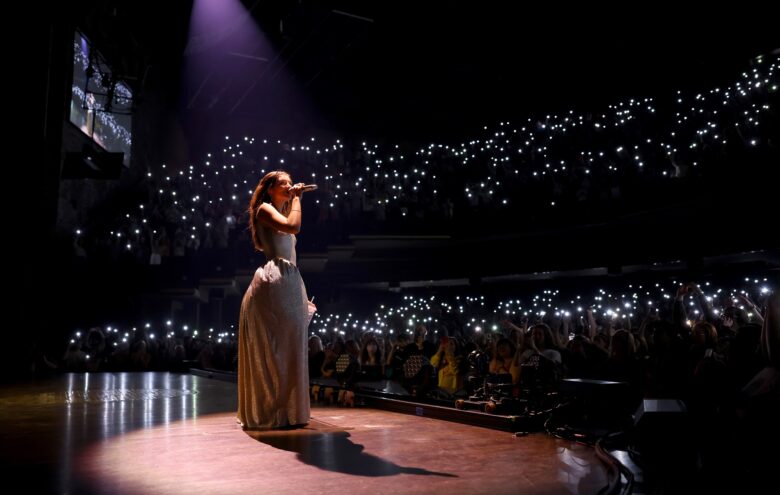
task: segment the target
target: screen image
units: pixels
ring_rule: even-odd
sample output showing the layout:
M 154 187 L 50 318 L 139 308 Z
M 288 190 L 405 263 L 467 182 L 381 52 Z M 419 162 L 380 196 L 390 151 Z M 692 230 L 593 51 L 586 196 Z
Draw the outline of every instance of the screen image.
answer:
M 129 87 L 123 82 L 115 79 L 110 68 L 104 59 L 81 33 L 76 32 L 74 39 L 73 75 L 70 108 L 70 121 L 102 148 L 110 152 L 124 152 L 123 164 L 129 167 L 132 138 L 131 132 L 132 116 L 132 93 Z

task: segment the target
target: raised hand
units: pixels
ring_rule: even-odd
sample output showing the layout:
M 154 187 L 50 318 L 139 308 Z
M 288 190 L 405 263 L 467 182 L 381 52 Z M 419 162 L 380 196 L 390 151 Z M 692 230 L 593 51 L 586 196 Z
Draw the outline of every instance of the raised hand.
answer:
M 303 189 L 304 183 L 296 183 L 295 185 L 291 186 L 289 190 L 293 196 L 301 197 L 304 191 Z

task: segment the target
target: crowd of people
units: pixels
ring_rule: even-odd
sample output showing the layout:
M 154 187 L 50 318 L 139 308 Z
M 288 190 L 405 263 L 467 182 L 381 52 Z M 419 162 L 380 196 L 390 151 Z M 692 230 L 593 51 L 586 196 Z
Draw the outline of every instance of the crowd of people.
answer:
M 621 102 L 597 111 L 531 116 L 518 123 L 502 122 L 469 141 L 412 148 L 406 144 L 354 142 L 342 139 L 326 145 L 312 137 L 308 143 L 290 144 L 278 139 L 230 138 L 198 164 L 151 167 L 141 188 L 126 197 L 140 198 L 112 216 L 120 222 L 94 224 L 65 197 L 61 202 L 61 228 L 72 238 L 75 254 L 83 257 L 109 254 L 132 258 L 143 264 L 155 264 L 202 251 L 228 250 L 237 245 L 247 246 L 246 206 L 260 175 L 272 169 L 287 169 L 297 178 L 320 185 L 307 214 L 307 243 L 315 248 L 342 241 L 349 234 L 383 232 L 408 233 L 436 227 L 446 232 L 468 231 L 473 236 L 476 223 L 468 221 L 487 212 L 511 219 L 522 207 L 523 225 L 508 224 L 510 229 L 520 230 L 604 219 L 618 211 L 624 214 L 648 208 L 662 194 L 666 203 L 691 195 L 703 179 L 753 170 L 765 171 L 777 153 L 779 121 L 772 102 L 777 93 L 777 55 L 752 59 L 750 68 L 729 83 L 701 89 L 698 93 L 682 92 Z
M 527 298 L 500 298 L 453 295 L 403 296 L 400 304 L 389 301 L 371 313 L 360 307 L 347 314 L 317 314 L 310 325 L 310 378 L 336 378 L 349 388 L 361 381 L 394 380 L 412 395 L 423 395 L 432 391 L 450 398 L 470 394 L 468 375 L 476 371 L 510 375 L 512 383 L 519 384 L 524 365 L 553 364 L 551 378 L 572 377 L 602 378 L 630 382 L 637 398 L 648 392 L 681 394 L 689 384 L 695 366 L 705 356 L 727 363 L 740 380 L 749 379 L 761 366 L 758 345 L 767 302 L 773 291 L 769 278 L 748 277 L 738 286 L 705 282 L 700 286 L 671 280 L 664 283 L 632 283 L 616 289 L 601 288 L 581 293 L 562 293 L 562 289 L 546 289 Z M 234 328 L 202 330 L 181 322 L 162 321 L 158 326 L 149 323 L 121 328 L 109 326 L 74 331 L 62 356 L 45 356 L 47 366 L 65 371 L 182 370 L 194 367 L 235 372 L 237 363 L 237 333 Z

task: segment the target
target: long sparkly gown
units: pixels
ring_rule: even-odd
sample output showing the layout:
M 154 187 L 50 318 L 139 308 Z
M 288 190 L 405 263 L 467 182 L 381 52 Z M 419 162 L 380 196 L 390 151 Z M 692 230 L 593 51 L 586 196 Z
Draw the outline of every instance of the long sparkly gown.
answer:
M 307 330 L 311 318 L 305 286 L 296 265 L 295 236 L 258 225 L 258 231 L 268 262 L 256 270 L 242 301 L 239 326 L 238 395 L 238 421 L 244 429 L 267 429 L 308 423 L 310 418 Z

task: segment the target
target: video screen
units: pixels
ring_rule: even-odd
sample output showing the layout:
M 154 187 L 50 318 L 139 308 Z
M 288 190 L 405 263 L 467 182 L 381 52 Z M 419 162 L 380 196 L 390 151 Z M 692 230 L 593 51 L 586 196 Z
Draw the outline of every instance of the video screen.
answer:
M 102 148 L 110 152 L 124 152 L 123 164 L 129 167 L 132 137 L 131 133 L 132 113 L 132 93 L 125 83 L 115 79 L 110 68 L 104 59 L 81 33 L 76 32 L 74 42 L 73 78 L 70 108 L 70 121 Z

